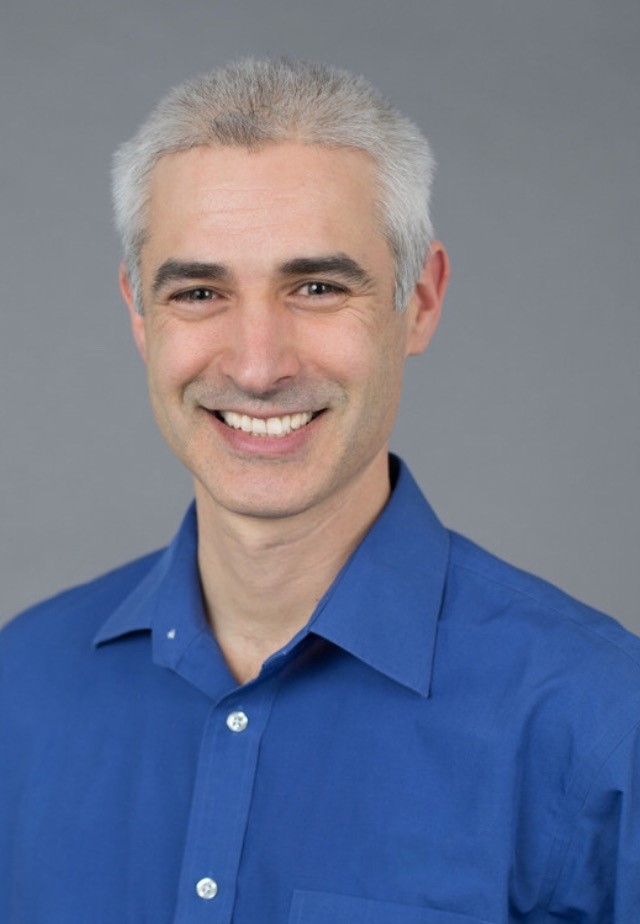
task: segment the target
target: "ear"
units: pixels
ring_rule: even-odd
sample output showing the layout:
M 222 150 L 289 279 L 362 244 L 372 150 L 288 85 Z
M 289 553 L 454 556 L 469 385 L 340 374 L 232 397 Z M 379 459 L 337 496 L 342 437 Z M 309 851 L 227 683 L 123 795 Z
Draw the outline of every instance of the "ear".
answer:
M 450 274 L 449 259 L 444 245 L 438 241 L 434 241 L 431 246 L 421 274 L 417 282 L 406 309 L 409 314 L 406 355 L 418 355 L 425 350 L 437 328 L 439 321 Z
M 126 305 L 128 309 L 132 334 L 135 344 L 142 359 L 146 364 L 146 335 L 144 318 L 139 312 L 136 304 L 132 287 L 124 262 L 121 262 L 119 269 L 119 288 Z

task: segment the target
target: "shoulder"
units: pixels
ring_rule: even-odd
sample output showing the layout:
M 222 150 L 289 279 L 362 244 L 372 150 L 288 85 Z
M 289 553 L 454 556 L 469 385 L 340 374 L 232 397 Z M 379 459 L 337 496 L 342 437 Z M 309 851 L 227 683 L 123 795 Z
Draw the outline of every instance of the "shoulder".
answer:
M 6 654 L 18 658 L 21 652 L 31 657 L 39 650 L 47 651 L 52 654 L 62 646 L 68 648 L 73 646 L 74 640 L 83 644 L 90 641 L 111 612 L 126 598 L 154 566 L 162 552 L 156 551 L 127 563 L 86 583 L 65 590 L 29 608 L 10 621 L 0 632 L 0 655 Z
M 452 533 L 449 579 L 441 621 L 443 635 L 456 663 L 480 696 L 495 700 L 503 722 L 514 716 L 529 729 L 529 738 L 542 753 L 563 753 L 568 749 L 594 769 L 608 759 L 622 741 L 640 722 L 640 639 L 610 617 L 578 601 L 542 579 L 511 566 L 462 537 Z
M 606 652 L 629 662 L 640 677 L 640 639 L 613 618 L 581 602 L 543 579 L 522 570 L 493 555 L 459 534 L 451 533 L 451 579 L 458 592 L 475 599 L 477 613 L 485 613 L 489 610 L 517 627 L 518 632 L 528 637 L 542 636 L 548 648 L 564 639 L 580 646 Z

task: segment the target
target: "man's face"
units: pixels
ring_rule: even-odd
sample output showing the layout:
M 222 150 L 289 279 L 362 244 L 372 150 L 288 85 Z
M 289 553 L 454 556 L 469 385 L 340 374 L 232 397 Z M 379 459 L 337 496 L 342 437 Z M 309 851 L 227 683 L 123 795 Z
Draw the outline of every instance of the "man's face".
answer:
M 151 400 L 158 425 L 173 451 L 195 475 L 198 501 L 241 514 L 259 517 L 283 517 L 340 500 L 373 472 L 385 479 L 387 446 L 399 399 L 405 356 L 424 348 L 437 319 L 414 297 L 405 313 L 393 310 L 394 262 L 376 221 L 373 167 L 366 154 L 352 150 L 332 150 L 290 143 L 269 146 L 254 152 L 233 148 L 199 148 L 162 158 L 153 173 L 147 239 L 140 256 L 144 317 L 134 313 L 127 280 L 123 277 L 123 291 L 130 306 L 134 336 L 147 366 Z

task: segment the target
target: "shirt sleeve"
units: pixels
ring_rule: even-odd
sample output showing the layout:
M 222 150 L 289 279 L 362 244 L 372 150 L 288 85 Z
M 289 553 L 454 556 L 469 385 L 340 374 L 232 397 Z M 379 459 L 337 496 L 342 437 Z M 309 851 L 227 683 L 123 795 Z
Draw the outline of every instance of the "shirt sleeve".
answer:
M 640 717 L 637 722 L 622 738 L 604 760 L 593 759 L 591 781 L 577 787 L 579 800 L 572 833 L 559 868 L 559 876 L 544 920 L 596 924 L 629 924 L 640 919 Z

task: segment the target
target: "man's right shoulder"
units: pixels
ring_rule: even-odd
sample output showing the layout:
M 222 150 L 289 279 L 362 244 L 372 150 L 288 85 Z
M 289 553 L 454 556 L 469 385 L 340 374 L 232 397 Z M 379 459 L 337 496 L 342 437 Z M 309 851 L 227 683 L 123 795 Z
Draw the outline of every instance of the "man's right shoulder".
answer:
M 106 619 L 143 579 L 154 566 L 163 552 L 159 550 L 148 554 L 116 568 L 90 581 L 67 589 L 30 607 L 16 616 L 0 630 L 0 650 L 36 643 L 41 646 L 46 639 L 72 636 L 76 634 L 92 638 Z

